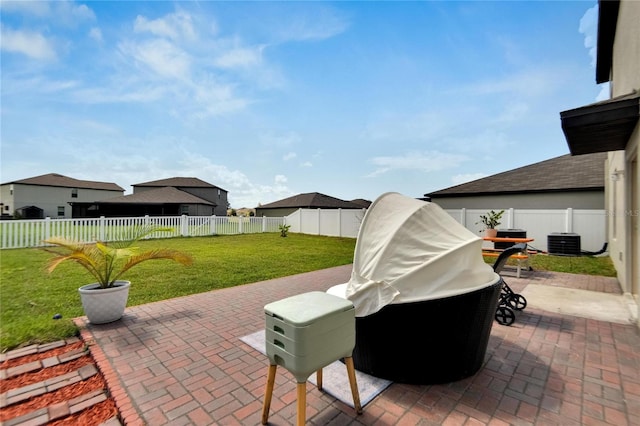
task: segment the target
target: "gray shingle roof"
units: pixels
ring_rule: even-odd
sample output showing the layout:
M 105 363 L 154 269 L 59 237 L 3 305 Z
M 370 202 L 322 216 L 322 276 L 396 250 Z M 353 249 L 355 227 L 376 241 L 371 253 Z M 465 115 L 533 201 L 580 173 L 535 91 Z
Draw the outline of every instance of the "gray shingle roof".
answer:
M 151 189 L 137 193 L 108 199 L 99 201 L 99 203 L 128 204 L 198 204 L 215 205 L 215 204 L 181 190 L 171 187 L 162 187 L 164 188 Z
M 54 173 L 47 174 L 6 183 L 7 184 L 13 184 L 34 185 L 43 186 L 62 187 L 75 188 L 92 189 L 116 191 L 123 191 L 125 190 L 115 183 L 80 180 Z
M 529 165 L 466 183 L 454 186 L 426 194 L 425 196 L 434 198 L 451 196 L 480 195 L 512 193 L 553 192 L 564 191 L 595 190 L 604 189 L 604 169 L 607 153 L 596 153 L 584 155 L 574 156 L 569 154 Z
M 339 199 L 323 194 L 316 192 L 308 193 L 300 194 L 287 198 L 257 207 L 261 209 L 270 208 L 348 208 L 346 209 L 362 208 L 362 206 L 351 202 Z
M 219 187 L 206 182 L 194 177 L 174 177 L 170 178 L 135 184 L 131 186 L 136 187 L 189 187 L 194 188 L 198 187 L 203 188 L 219 188 Z

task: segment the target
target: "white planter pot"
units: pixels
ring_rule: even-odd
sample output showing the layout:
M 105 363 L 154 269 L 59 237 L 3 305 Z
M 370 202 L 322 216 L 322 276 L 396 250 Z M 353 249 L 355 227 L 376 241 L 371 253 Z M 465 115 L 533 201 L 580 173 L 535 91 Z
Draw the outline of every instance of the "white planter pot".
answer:
M 131 282 L 127 281 L 116 281 L 113 287 L 104 289 L 100 288 L 98 283 L 94 283 L 83 286 L 78 289 L 80 294 L 82 304 L 85 314 L 91 323 L 96 324 L 102 324 L 116 321 L 122 317 L 127 304 L 129 290 Z

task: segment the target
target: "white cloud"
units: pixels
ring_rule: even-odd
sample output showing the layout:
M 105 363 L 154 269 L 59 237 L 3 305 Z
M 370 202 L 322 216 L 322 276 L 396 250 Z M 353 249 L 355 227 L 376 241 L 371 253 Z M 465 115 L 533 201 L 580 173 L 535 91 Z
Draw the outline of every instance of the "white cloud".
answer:
M 79 82 L 74 80 L 47 80 L 44 78 L 40 77 L 24 79 L 13 79 L 12 76 L 3 76 L 3 94 L 8 95 L 23 94 L 33 92 L 33 93 L 46 94 L 56 93 L 71 89 L 78 87 Z
M 174 41 L 180 39 L 193 40 L 197 38 L 191 15 L 182 11 L 167 15 L 161 19 L 150 20 L 143 16 L 137 16 L 134 25 L 134 32 L 147 32 L 153 35 L 170 39 Z
M 457 167 L 463 162 L 469 159 L 466 155 L 452 154 L 433 151 L 425 152 L 411 152 L 398 156 L 386 156 L 370 158 L 369 162 L 374 165 L 378 166 L 376 170 L 365 177 L 375 177 L 388 172 L 396 170 L 416 170 L 426 172 L 431 172 L 444 170 Z
M 286 176 L 282 175 L 276 175 L 274 179 L 275 184 L 280 185 L 287 183 L 288 180 Z
M 127 87 L 117 88 L 87 88 L 78 90 L 73 92 L 72 100 L 79 103 L 95 104 L 110 103 L 139 103 L 159 101 L 164 98 L 168 91 L 167 89 L 161 86 L 149 86 L 148 84 L 129 91 Z
M 99 27 L 94 27 L 90 29 L 89 33 L 89 37 L 99 42 L 102 42 L 103 40 L 102 33 Z
M 549 68 L 535 68 L 508 75 L 500 76 L 500 78 L 474 84 L 467 86 L 460 86 L 451 92 L 459 93 L 463 92 L 475 95 L 492 95 L 504 93 L 513 96 L 541 97 L 552 92 L 558 84 L 564 80 L 557 78 L 561 70 L 556 70 Z
M 4 13 L 18 13 L 38 17 L 46 17 L 51 13 L 50 2 L 38 1 L 0 1 L 0 10 Z
M 277 33 L 281 41 L 307 41 L 322 40 L 330 38 L 344 32 L 349 26 L 349 21 L 344 16 L 334 9 L 317 4 L 313 7 L 306 3 L 305 9 L 299 10 L 297 14 L 288 17 L 287 21 L 280 23 Z
M 34 59 L 43 60 L 51 60 L 56 59 L 56 52 L 53 43 L 41 34 L 36 32 L 15 30 L 7 28 L 3 24 L 0 28 L 0 45 L 2 50 L 15 53 L 20 53 Z
M 72 1 L 61 0 L 63 1 L 0 1 L 0 10 L 4 13 L 22 14 L 30 17 L 46 19 L 48 25 L 57 26 L 76 26 L 83 21 L 95 20 L 95 14 L 86 4 L 77 4 Z
M 95 20 L 95 15 L 93 11 L 87 6 L 83 4 L 77 6 L 70 2 L 64 1 L 56 2 L 56 8 L 58 11 L 58 16 L 63 15 L 69 17 L 70 22 L 74 24 L 80 20 Z
M 283 156 L 283 160 L 286 161 L 296 158 L 297 154 L 294 152 L 289 152 Z
M 185 79 L 189 77 L 191 62 L 190 56 L 184 51 L 175 45 L 165 40 L 158 39 L 137 43 L 129 42 L 121 43 L 119 47 L 121 52 L 125 55 L 134 59 L 137 63 L 141 64 L 161 77 L 169 77 L 179 79 Z
M 586 11 L 580 21 L 579 28 L 579 32 L 585 36 L 584 44 L 587 49 L 589 49 L 589 54 L 592 60 L 591 65 L 595 68 L 597 56 L 597 48 L 598 6 L 597 4 Z
M 259 65 L 262 61 L 262 53 L 264 46 L 260 47 L 252 48 L 235 48 L 225 51 L 214 60 L 215 65 L 221 68 L 236 68 L 240 67 L 244 68 Z
M 299 164 L 301 165 L 299 166 L 304 167 L 313 167 L 313 165 L 310 161 L 306 161 Z

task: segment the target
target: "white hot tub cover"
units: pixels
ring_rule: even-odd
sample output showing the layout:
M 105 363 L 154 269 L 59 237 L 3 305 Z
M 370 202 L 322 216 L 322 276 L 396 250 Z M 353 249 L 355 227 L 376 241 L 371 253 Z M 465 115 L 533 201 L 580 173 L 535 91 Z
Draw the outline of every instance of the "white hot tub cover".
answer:
M 351 300 L 356 308 L 356 316 L 365 316 L 376 312 L 386 305 L 392 303 L 404 303 L 443 298 L 471 292 L 494 284 L 500 279 L 492 267 L 484 262 L 481 254 L 483 240 L 460 224 L 436 204 L 415 199 L 391 192 L 382 195 L 372 203 L 363 219 L 356 243 L 352 273 L 348 283 L 334 287 L 328 291 Z

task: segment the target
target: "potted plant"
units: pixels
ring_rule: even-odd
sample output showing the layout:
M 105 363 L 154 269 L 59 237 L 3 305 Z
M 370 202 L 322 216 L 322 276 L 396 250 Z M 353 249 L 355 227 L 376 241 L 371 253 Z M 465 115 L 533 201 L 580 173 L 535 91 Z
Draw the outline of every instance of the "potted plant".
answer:
M 501 224 L 500 219 L 504 213 L 504 209 L 498 212 L 491 210 L 485 214 L 480 216 L 480 221 L 475 224 L 482 223 L 485 227 L 485 235 L 492 238 L 496 237 L 497 233 L 496 227 Z
M 151 260 L 172 260 L 188 266 L 192 263 L 192 257 L 179 251 L 170 249 L 156 249 L 140 252 L 134 247 L 135 243 L 155 232 L 169 232 L 171 228 L 149 225 L 135 227 L 132 232 L 128 233 L 128 238 L 123 241 L 86 243 L 76 241 L 62 237 L 53 237 L 43 241 L 56 247 L 48 247 L 43 250 L 56 254 L 47 264 L 47 270 L 50 274 L 61 264 L 68 261 L 77 263 L 88 271 L 94 278 L 96 282 L 82 286 L 78 289 L 85 314 L 91 323 L 100 324 L 116 321 L 122 317 L 127 303 L 129 290 L 131 283 L 125 280 L 120 280 L 124 273 L 140 263 Z

